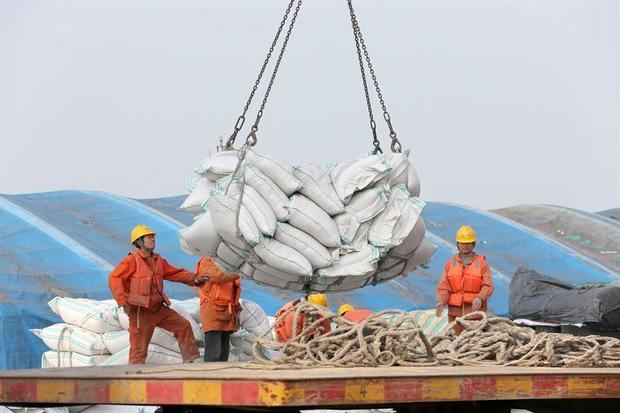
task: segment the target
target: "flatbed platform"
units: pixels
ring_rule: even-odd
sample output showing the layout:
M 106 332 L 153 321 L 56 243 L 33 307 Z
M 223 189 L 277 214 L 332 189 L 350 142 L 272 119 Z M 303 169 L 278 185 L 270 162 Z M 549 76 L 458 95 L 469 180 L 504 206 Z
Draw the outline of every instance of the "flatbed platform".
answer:
M 266 366 L 249 363 L 202 363 L 198 364 L 88 367 L 0 371 L 0 404 L 42 405 L 97 404 L 171 405 L 215 406 L 248 408 L 253 407 L 299 407 L 378 406 L 430 402 L 550 399 L 620 399 L 620 368 L 539 368 L 517 367 L 429 367 L 286 368 Z

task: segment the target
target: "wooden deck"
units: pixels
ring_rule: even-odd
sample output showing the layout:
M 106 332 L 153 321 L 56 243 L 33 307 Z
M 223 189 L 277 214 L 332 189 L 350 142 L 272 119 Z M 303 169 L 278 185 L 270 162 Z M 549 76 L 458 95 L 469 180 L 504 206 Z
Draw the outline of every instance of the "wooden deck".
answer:
M 417 367 L 361 368 L 273 368 L 246 363 L 193 364 L 148 366 L 124 366 L 18 370 L 0 372 L 0 404 L 37 404 L 42 405 L 97 404 L 170 405 L 191 405 L 241 407 L 304 407 L 382 405 L 425 402 L 502 400 L 559 399 L 620 399 L 620 368 L 535 368 L 513 367 Z

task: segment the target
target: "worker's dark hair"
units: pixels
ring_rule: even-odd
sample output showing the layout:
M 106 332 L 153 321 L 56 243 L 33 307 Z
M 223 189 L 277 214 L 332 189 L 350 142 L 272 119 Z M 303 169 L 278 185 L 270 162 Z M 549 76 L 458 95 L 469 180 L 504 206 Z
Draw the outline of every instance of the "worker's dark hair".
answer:
M 144 244 L 143 237 L 141 237 L 135 241 L 134 242 L 133 244 L 135 248 L 140 249 Z

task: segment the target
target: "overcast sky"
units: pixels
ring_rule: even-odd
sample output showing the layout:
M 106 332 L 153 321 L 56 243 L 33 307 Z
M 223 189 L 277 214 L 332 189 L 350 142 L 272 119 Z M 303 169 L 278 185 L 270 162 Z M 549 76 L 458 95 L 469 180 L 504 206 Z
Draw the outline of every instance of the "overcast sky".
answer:
M 423 200 L 448 201 L 487 209 L 526 203 L 550 203 L 594 211 L 620 206 L 619 67 L 619 13 L 617 0 L 355 0 L 356 10 L 392 119 L 403 146 L 410 149 L 422 182 Z M 214 150 L 219 136 L 227 137 L 240 113 L 288 0 L 0 0 L 0 193 L 22 193 L 69 189 L 102 190 L 133 197 L 153 197 L 182 194 L 193 165 Z M 305 0 L 260 127 L 257 150 L 293 164 L 307 162 L 322 164 L 363 155 L 372 145 L 346 0 Z M 384 149 L 390 148 L 378 106 L 374 107 Z M 246 125 L 251 123 L 262 95 L 258 95 Z

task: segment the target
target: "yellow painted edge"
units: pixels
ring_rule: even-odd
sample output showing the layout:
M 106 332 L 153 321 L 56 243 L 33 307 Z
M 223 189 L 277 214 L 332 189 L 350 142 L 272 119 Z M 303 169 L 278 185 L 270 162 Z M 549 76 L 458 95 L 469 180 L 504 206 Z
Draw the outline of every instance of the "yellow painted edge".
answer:
M 606 384 L 604 380 L 600 378 L 593 378 L 583 377 L 577 378 L 569 377 L 567 381 L 567 385 L 568 395 L 573 396 L 589 396 L 591 397 L 593 393 L 600 392 L 604 392 L 606 389 Z
M 258 400 L 261 405 L 268 406 L 287 406 L 303 404 L 305 393 L 304 388 L 291 387 L 290 384 L 283 382 L 259 382 L 258 389 Z
M 109 386 L 109 397 L 110 403 L 128 404 L 139 403 L 147 403 L 146 380 L 111 380 Z
M 428 378 L 421 381 L 423 382 L 422 390 L 422 400 L 461 400 L 461 386 L 462 378 Z
M 354 381 L 348 381 L 345 385 L 345 402 L 380 402 L 384 401 L 385 395 L 384 383 L 373 380 L 356 380 Z
M 222 405 L 222 384 L 220 381 L 207 380 L 203 381 L 183 381 L 183 400 L 185 404 L 212 405 Z
M 530 397 L 533 393 L 533 383 L 531 377 L 512 377 L 496 376 L 496 397 L 499 398 L 515 397 L 522 398 Z
M 42 380 L 37 383 L 36 388 L 37 401 L 46 402 L 69 402 L 74 401 L 74 380 L 61 379 L 57 380 L 52 379 L 50 380 Z

